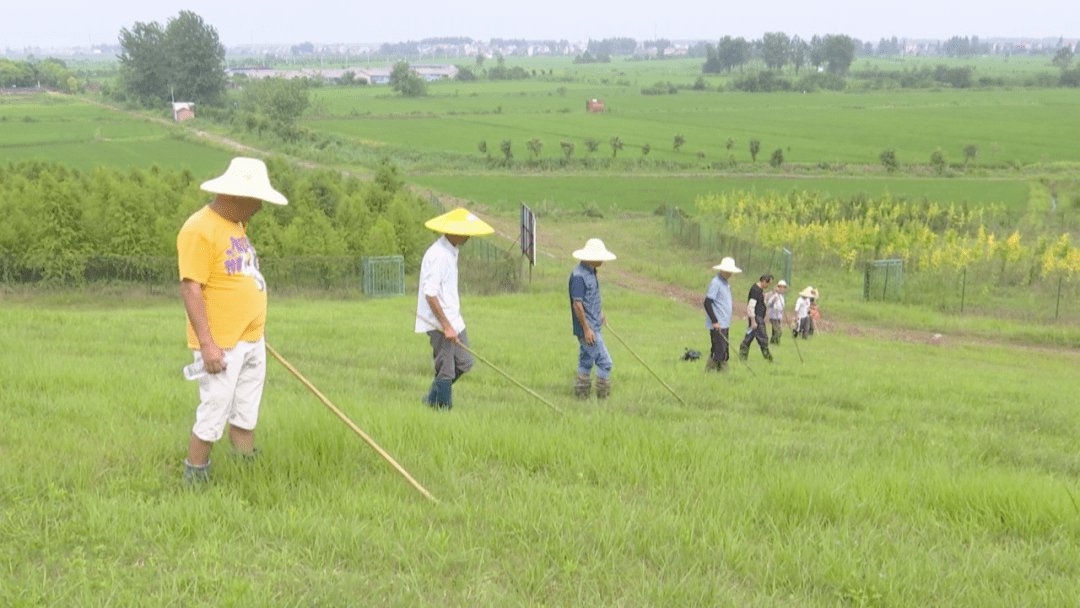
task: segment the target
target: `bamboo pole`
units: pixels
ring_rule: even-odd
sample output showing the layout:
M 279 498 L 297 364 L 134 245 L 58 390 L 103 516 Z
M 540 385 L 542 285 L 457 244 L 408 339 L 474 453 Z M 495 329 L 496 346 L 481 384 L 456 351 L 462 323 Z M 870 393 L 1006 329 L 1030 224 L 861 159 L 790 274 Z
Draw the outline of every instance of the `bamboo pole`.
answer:
M 490 367 L 495 371 L 554 410 L 560 413 L 565 413 L 556 406 L 545 399 L 537 393 L 524 385 L 493 364 L 459 341 L 456 344 Z M 441 330 L 433 325 L 431 321 L 417 314 L 416 317 L 424 321 L 430 325 L 436 330 L 441 332 Z
M 424 488 L 402 467 L 370 437 L 357 426 L 297 370 L 274 349 L 268 343 L 266 347 L 267 351 L 295 376 L 309 389 L 335 414 L 408 480 L 410 484 L 431 501 L 439 502 Z
M 681 403 L 685 406 L 686 402 L 666 383 L 655 373 L 652 368 L 648 366 L 645 362 L 618 334 L 608 323 L 607 327 L 611 332 L 644 367 Z

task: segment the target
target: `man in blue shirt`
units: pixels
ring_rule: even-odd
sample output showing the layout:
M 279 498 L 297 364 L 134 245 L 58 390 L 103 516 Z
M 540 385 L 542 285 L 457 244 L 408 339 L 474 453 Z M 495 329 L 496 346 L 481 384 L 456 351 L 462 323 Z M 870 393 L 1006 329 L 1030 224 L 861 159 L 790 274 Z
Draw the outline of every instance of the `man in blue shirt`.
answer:
M 569 292 L 574 334 L 579 340 L 579 361 L 575 386 L 575 395 L 581 399 L 587 399 L 591 391 L 591 374 L 593 366 L 597 367 L 597 397 L 602 400 L 609 396 L 611 388 L 610 375 L 613 363 L 604 343 L 601 331 L 606 319 L 603 314 L 597 271 L 604 261 L 616 260 L 616 256 L 608 250 L 600 239 L 589 239 L 584 248 L 573 252 L 573 257 L 581 262 L 572 270 L 569 280 Z
M 714 266 L 714 270 L 718 271 L 709 284 L 706 297 L 703 303 L 707 317 L 706 326 L 710 333 L 711 347 L 710 356 L 706 364 L 706 371 L 725 371 L 727 367 L 729 358 L 729 332 L 732 314 L 732 297 L 728 281 L 733 274 L 743 272 L 735 264 L 732 257 L 724 257 L 720 265 Z

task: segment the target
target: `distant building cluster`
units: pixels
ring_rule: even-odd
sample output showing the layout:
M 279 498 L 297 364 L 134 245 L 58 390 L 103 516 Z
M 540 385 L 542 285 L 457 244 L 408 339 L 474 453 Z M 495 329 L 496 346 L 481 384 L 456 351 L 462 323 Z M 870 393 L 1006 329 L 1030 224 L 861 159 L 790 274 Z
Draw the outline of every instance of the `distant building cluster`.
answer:
M 340 83 L 346 77 L 346 73 L 351 73 L 354 80 L 363 80 L 372 85 L 389 84 L 392 67 L 356 67 L 322 69 L 318 68 L 308 68 L 293 70 L 286 70 L 258 67 L 245 67 L 231 68 L 226 71 L 229 77 L 240 75 L 254 79 L 277 78 L 290 79 L 303 78 L 331 83 Z M 451 64 L 410 64 L 410 69 L 426 81 L 450 80 L 457 76 L 458 66 Z

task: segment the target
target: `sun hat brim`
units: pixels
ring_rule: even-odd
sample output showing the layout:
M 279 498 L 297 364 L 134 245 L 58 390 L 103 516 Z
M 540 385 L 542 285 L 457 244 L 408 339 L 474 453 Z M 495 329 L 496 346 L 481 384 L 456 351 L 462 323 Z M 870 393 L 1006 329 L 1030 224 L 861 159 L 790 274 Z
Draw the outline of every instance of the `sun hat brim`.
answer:
M 202 190 L 218 194 L 259 199 L 273 204 L 286 205 L 288 201 L 286 197 L 271 186 L 269 180 L 265 163 L 259 159 L 236 157 L 231 162 L 226 172 L 218 177 L 204 182 L 199 186 Z
M 616 255 L 609 251 L 601 240 L 597 238 L 592 238 L 587 241 L 584 248 L 575 251 L 571 254 L 574 258 L 583 261 L 591 261 L 596 262 L 611 261 L 617 259 Z
M 612 261 L 617 259 L 616 255 L 608 251 L 599 251 L 584 249 L 573 251 L 572 256 L 576 259 L 583 261 Z
M 425 227 L 440 233 L 464 236 L 482 236 L 494 233 L 494 229 L 488 224 L 475 215 L 462 208 L 458 208 L 449 212 L 431 219 L 425 222 Z
M 744 272 L 739 268 L 733 263 L 729 264 L 724 263 L 728 260 L 725 260 L 720 264 L 713 267 L 714 270 L 725 272 L 729 272 L 735 274 Z

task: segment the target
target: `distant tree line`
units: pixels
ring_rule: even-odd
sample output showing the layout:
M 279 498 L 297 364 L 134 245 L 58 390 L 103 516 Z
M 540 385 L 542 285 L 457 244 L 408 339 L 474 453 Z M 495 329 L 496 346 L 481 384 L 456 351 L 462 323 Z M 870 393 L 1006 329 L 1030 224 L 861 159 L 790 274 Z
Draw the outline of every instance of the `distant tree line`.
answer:
M 0 87 L 8 88 L 15 87 L 29 87 L 40 86 L 72 93 L 77 92 L 81 85 L 73 73 L 62 60 L 52 57 L 48 57 L 42 60 L 35 60 L 32 56 L 26 60 L 15 61 L 0 57 Z

